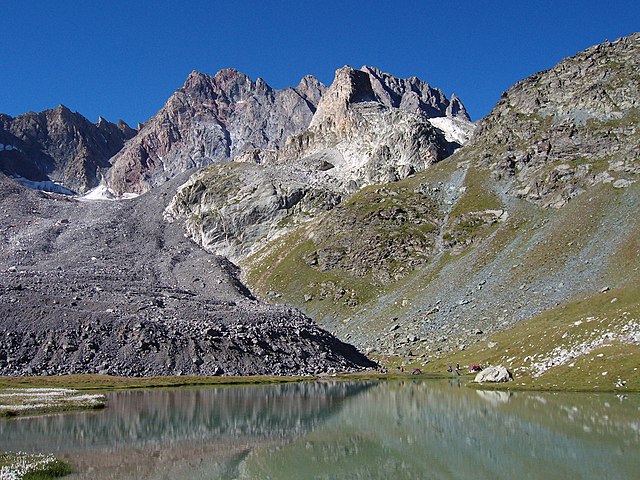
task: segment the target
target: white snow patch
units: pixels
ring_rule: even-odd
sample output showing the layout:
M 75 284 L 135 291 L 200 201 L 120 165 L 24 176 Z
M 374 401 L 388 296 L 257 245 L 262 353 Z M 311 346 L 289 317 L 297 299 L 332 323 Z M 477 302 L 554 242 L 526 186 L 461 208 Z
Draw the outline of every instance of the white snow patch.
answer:
M 19 148 L 13 145 L 9 144 L 0 144 L 0 151 L 10 151 L 12 150 L 21 151 Z
M 476 127 L 476 125 L 472 122 L 458 118 L 448 117 L 437 117 L 428 119 L 433 126 L 443 132 L 447 141 L 459 143 L 461 145 L 465 145 L 471 137 Z
M 84 195 L 78 198 L 79 200 L 100 201 L 108 201 L 125 200 L 135 198 L 139 196 L 138 194 L 130 193 L 126 193 L 121 196 L 119 196 L 111 189 L 105 185 L 102 184 L 97 187 L 89 191 Z

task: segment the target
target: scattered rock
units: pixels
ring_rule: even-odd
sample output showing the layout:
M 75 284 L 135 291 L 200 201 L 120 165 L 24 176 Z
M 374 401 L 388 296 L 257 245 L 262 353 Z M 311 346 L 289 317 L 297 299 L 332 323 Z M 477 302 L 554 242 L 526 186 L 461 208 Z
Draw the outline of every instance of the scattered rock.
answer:
M 493 382 L 507 382 L 513 380 L 512 374 L 502 365 L 488 367 L 483 370 L 477 374 L 474 380 L 476 383 Z

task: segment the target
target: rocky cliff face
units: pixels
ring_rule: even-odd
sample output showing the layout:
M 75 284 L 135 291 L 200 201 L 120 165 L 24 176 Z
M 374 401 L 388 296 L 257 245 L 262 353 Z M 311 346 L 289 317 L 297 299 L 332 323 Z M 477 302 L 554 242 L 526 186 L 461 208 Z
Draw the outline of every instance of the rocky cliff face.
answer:
M 363 67 L 362 71 L 345 66 L 337 71 L 333 83 L 321 99 L 308 129 L 299 135 L 292 136 L 278 155 L 279 161 L 288 161 L 311 157 L 321 159 L 329 176 L 339 183 L 344 191 L 353 192 L 368 184 L 389 182 L 403 178 L 416 171 L 420 171 L 451 154 L 460 145 L 449 141 L 442 129 L 433 126 L 429 119 L 440 117 L 467 123 L 472 128 L 464 108 L 454 109 L 441 91 L 433 89 L 415 77 L 411 79 L 399 79 L 371 67 Z
M 0 171 L 10 176 L 22 178 L 44 188 L 56 188 L 54 183 L 72 192 L 83 193 L 99 184 L 103 172 L 110 167 L 109 159 L 122 148 L 125 142 L 137 133 L 121 120 L 116 125 L 101 118 L 95 125 L 81 115 L 72 112 L 61 104 L 58 108 L 37 113 L 27 113 L 14 118 L 0 114 Z
M 472 125 L 458 100 L 449 101 L 443 94 L 417 79 L 401 80 L 370 67 L 359 70 L 346 66 L 337 71 L 333 83 L 320 99 L 308 128 L 301 133 L 290 136 L 279 150 L 251 149 L 234 159 L 239 163 L 215 165 L 197 173 L 182 187 L 167 211 L 169 218 L 186 218 L 187 229 L 192 238 L 207 249 L 237 260 L 258 249 L 266 242 L 332 208 L 353 193 L 368 185 L 397 181 L 427 168 L 451 154 L 460 144 L 447 140 L 445 132 L 431 124 L 431 116 L 464 124 L 471 131 Z
M 516 84 L 504 94 L 492 112 L 481 124 L 477 137 L 469 147 L 482 152 L 481 165 L 490 169 L 496 177 L 510 180 L 510 193 L 544 206 L 562 207 L 572 198 L 593 185 L 604 182 L 624 186 L 637 177 L 640 154 L 637 148 L 639 136 L 637 129 L 640 105 L 640 76 L 638 72 L 640 35 L 635 34 L 615 42 L 598 45 L 565 60 L 551 70 L 538 73 Z
M 253 81 L 243 74 L 232 69 L 219 71 L 214 77 L 194 71 L 190 74 L 183 87 L 176 91 L 157 115 L 146 123 L 137 137 L 112 159 L 113 166 L 110 173 L 109 186 L 117 193 L 132 192 L 141 193 L 192 167 L 201 167 L 215 162 L 226 161 L 244 152 L 259 148 L 269 151 L 277 150 L 290 135 L 296 134 L 307 128 L 325 87 L 317 80 L 310 76 L 304 77 L 296 88 L 274 90 L 261 79 Z
M 427 83 L 416 77 L 411 77 L 407 79 L 400 79 L 371 66 L 363 66 L 360 70 L 368 74 L 372 88 L 378 98 L 384 105 L 413 113 L 421 113 L 429 118 L 444 117 L 458 117 L 464 120 L 470 121 L 470 117 L 461 101 L 454 94 L 449 100 L 440 89 L 430 87 Z
M 604 345 L 622 349 L 638 344 L 640 305 L 632 294 L 640 286 L 640 227 L 637 214 L 640 139 L 638 129 L 639 34 L 593 47 L 519 83 L 506 92 L 492 113 L 481 122 L 472 140 L 453 155 L 404 180 L 383 186 L 371 186 L 354 194 L 331 211 L 267 243 L 242 261 L 249 283 L 265 297 L 272 296 L 298 306 L 336 334 L 362 347 L 384 354 L 420 355 L 424 359 L 461 356 L 471 348 L 477 362 L 487 358 L 510 363 L 508 332 L 501 336 L 495 332 L 507 329 L 523 341 L 517 374 L 533 376 Z M 573 335 L 567 328 L 572 322 L 590 324 Z

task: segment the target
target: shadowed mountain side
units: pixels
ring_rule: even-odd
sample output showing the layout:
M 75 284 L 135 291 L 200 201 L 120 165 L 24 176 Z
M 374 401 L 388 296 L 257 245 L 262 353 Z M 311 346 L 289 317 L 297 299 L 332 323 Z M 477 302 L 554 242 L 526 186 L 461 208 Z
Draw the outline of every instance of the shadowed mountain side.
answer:
M 137 132 L 121 120 L 116 125 L 101 118 L 95 125 L 78 113 L 74 113 L 61 105 L 56 108 L 38 113 L 30 112 L 13 118 L 0 113 L 0 172 L 19 179 L 27 185 L 43 190 L 83 193 L 98 185 L 104 172 L 110 167 L 109 159 L 121 149 L 126 141 L 134 137 Z

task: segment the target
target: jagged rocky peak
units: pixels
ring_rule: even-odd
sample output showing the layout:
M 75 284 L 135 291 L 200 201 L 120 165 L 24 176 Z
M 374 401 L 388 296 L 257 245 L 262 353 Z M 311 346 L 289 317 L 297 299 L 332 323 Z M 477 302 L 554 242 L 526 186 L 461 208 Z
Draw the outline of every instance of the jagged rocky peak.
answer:
M 351 104 L 367 102 L 375 102 L 380 103 L 380 99 L 376 95 L 372 87 L 369 76 L 364 72 L 354 69 L 349 66 L 344 66 L 336 71 L 334 81 L 319 102 L 317 110 L 310 124 L 310 128 L 326 129 L 339 129 L 343 127 L 348 110 Z
M 0 143 L 5 147 L 0 149 L 0 171 L 11 177 L 18 178 L 26 185 L 33 188 L 71 193 L 83 193 L 98 185 L 103 172 L 110 166 L 108 159 L 121 149 L 126 141 L 137 133 L 121 120 L 116 125 L 100 117 L 95 125 L 79 113 L 73 112 L 62 104 L 54 109 L 46 110 L 39 113 L 31 112 L 16 117 L 2 116 L 0 123 Z
M 295 88 L 295 91 L 311 104 L 315 112 L 315 108 L 318 104 L 321 98 L 325 93 L 327 89 L 325 85 L 312 75 L 305 75 Z
M 449 100 L 440 89 L 431 87 L 425 82 L 414 76 L 407 79 L 401 79 L 371 66 L 364 66 L 359 70 L 346 66 L 337 70 L 332 84 L 318 104 L 318 109 L 309 127 L 321 133 L 333 132 L 339 135 L 349 135 L 355 126 L 363 124 L 360 120 L 352 118 L 353 109 L 371 108 L 373 103 L 388 110 L 395 110 L 420 116 L 444 134 L 447 141 L 458 146 L 467 142 L 475 128 L 463 104 L 455 94 Z
M 459 98 L 453 93 L 450 100 L 445 112 L 447 117 L 457 117 L 465 119 L 470 121 L 470 117 L 463 104 Z
M 234 69 L 223 69 L 213 76 L 194 71 L 188 76 L 183 87 L 177 90 L 158 113 L 145 124 L 139 135 L 111 160 L 113 165 L 108 183 L 116 193 L 132 192 L 141 193 L 192 167 L 199 167 L 220 161 L 227 161 L 245 152 L 257 149 L 276 151 L 283 145 L 287 137 L 304 131 L 308 126 L 325 87 L 313 77 L 305 77 L 296 88 L 273 89 L 260 77 L 255 81 Z
M 457 117 L 470 122 L 470 118 L 463 104 L 454 94 L 449 101 L 441 89 L 431 87 L 428 83 L 414 76 L 405 79 L 401 79 L 371 66 L 363 66 L 360 70 L 369 74 L 372 87 L 378 97 L 386 106 L 398 108 L 410 112 L 423 114 L 430 118 L 435 117 Z

